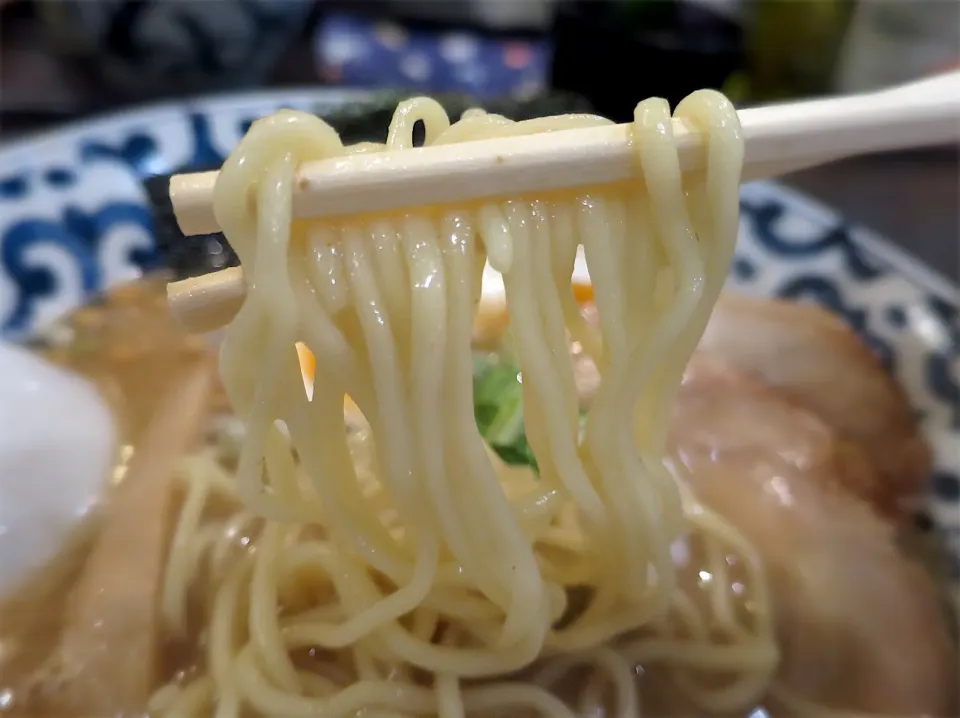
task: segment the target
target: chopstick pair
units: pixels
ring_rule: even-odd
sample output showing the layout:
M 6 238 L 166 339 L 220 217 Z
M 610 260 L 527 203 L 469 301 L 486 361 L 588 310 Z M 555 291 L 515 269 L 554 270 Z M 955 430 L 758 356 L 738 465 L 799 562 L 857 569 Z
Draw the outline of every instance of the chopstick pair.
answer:
M 444 204 L 617 182 L 634 178 L 636 170 L 628 125 L 612 125 L 366 155 L 362 154 L 303 164 L 298 170 L 292 202 L 293 217 L 306 218 L 393 210 L 410 206 Z M 884 91 L 748 109 L 738 112 L 745 143 L 744 180 L 772 177 L 859 154 L 960 142 L 960 72 L 952 72 Z M 240 267 L 170 284 L 167 295 L 173 312 L 188 329 L 207 332 L 227 323 L 242 301 L 245 290 Z M 181 231 L 187 236 L 218 231 L 211 205 L 217 171 L 171 177 L 168 193 Z M 673 133 L 683 171 L 696 169 L 704 163 L 701 134 L 681 120 L 674 120 Z

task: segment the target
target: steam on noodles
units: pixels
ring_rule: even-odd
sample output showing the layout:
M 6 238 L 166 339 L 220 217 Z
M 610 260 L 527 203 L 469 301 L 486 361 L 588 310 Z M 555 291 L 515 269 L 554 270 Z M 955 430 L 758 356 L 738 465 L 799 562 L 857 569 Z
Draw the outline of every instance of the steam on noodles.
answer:
M 180 677 L 157 692 L 150 710 L 158 715 L 355 716 L 526 716 L 640 715 L 643 697 L 634 666 L 654 667 L 701 709 L 720 711 L 754 706 L 767 689 L 777 661 L 769 602 L 754 551 L 732 526 L 698 503 L 664 468 L 665 433 L 671 402 L 726 275 L 736 238 L 742 147 L 736 113 L 723 96 L 703 90 L 683 100 L 675 114 L 700 127 L 708 138 L 706 171 L 681 176 L 666 102 L 652 99 L 637 106 L 633 126 L 637 180 L 561 194 L 316 221 L 291 221 L 291 189 L 297 163 L 356 152 L 409 149 L 419 121 L 428 146 L 606 123 L 595 116 L 567 116 L 516 123 L 474 110 L 453 124 L 433 100 L 415 99 L 398 106 L 385 145 L 342 146 L 334 130 L 314 116 L 286 110 L 256 123 L 220 171 L 214 213 L 246 270 L 248 294 L 223 343 L 220 368 L 231 403 L 245 426 L 234 476 L 210 455 L 193 456 L 184 469 L 186 496 L 169 555 L 162 600 L 166 622 L 181 633 L 189 632 L 188 605 L 200 605 L 206 657 L 199 675 Z M 523 384 L 524 421 L 538 472 L 507 468 L 486 448 L 473 415 L 471 325 L 486 261 L 502 275 Z M 600 368 L 601 384 L 585 418 L 580 417 L 568 338 L 579 341 Z M 699 551 L 717 576 L 704 593 L 689 593 L 676 581 L 676 551 Z M 582 247 L 594 287 L 599 330 L 582 318 L 570 284 L 578 247 Z M 305 394 L 295 343 L 305 343 L 318 362 L 312 399 Z M 725 577 L 730 554 L 751 574 L 745 594 L 734 595 Z M 362 412 L 362 421 L 344 418 L 347 395 Z M 256 209 L 237 200 L 253 193 Z

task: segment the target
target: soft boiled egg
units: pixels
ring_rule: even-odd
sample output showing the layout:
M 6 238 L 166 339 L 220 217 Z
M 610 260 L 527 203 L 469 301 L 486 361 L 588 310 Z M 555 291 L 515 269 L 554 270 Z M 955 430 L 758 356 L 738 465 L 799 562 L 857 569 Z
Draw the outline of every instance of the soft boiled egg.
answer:
M 58 565 L 58 559 L 86 537 L 96 508 L 107 487 L 117 448 L 117 431 L 112 412 L 94 385 L 22 348 L 0 342 L 0 604 Z

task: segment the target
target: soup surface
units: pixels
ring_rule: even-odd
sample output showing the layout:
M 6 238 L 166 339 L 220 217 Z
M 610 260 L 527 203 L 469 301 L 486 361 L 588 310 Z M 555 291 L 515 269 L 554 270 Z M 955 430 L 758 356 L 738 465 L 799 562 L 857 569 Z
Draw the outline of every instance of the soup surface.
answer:
M 900 475 L 923 471 L 925 458 L 901 411 L 909 411 L 898 389 L 874 371 L 873 357 L 830 349 L 853 336 L 816 309 L 730 297 L 721 301 L 706 341 L 687 370 L 669 426 L 669 467 L 700 501 L 719 512 L 756 547 L 770 583 L 780 653 L 775 692 L 741 716 L 760 708 L 776 715 L 808 714 L 818 706 L 859 715 L 954 715 L 957 659 L 930 575 L 898 550 L 893 537 L 902 520 L 895 506 L 917 490 L 916 479 L 892 485 L 869 450 L 872 426 L 894 426 L 887 444 L 901 443 L 914 463 Z M 157 712 L 209 664 L 204 583 L 263 542 L 263 523 L 245 514 L 230 482 L 243 429 L 231 416 L 216 376 L 215 360 L 204 341 L 181 332 L 169 319 L 162 279 L 125 286 L 65 322 L 38 351 L 48 361 L 88 379 L 112 414 L 117 437 L 88 532 L 48 562 L 48 580 L 19 586 L 0 606 L 0 694 L 5 712 L 18 716 L 109 715 L 140 716 Z M 483 310 L 475 331 L 475 406 L 478 425 L 497 458 L 518 476 L 517 486 L 536 481 L 535 462 L 523 431 L 521 386 L 502 309 L 494 300 Z M 801 377 L 782 371 L 772 378 L 752 356 L 727 350 L 718 332 L 742 332 L 773 313 L 785 313 L 781 326 L 804 326 L 804 347 L 836 356 L 837 376 L 856 375 L 878 397 L 867 412 L 832 412 Z M 710 581 L 730 581 L 729 602 L 714 611 L 750 614 L 751 570 L 735 549 L 719 556 L 691 536 L 674 546 L 679 579 L 689 594 L 711 602 Z M 522 676 L 546 686 L 581 715 L 620 716 L 611 692 L 594 688 L 589 668 L 547 669 L 535 663 Z M 636 664 L 645 715 L 686 716 L 695 710 L 685 687 L 638 654 Z M 297 667 L 338 682 L 356 680 L 357 665 L 306 647 L 294 655 Z M 173 591 L 171 560 L 179 555 L 177 531 L 189 512 L 207 546 L 183 567 L 184 593 Z M 368 425 L 350 400 L 345 407 L 355 463 L 373 462 Z M 592 401 L 596 370 L 573 342 L 581 404 Z M 324 586 L 317 584 L 318 595 L 283 595 L 290 615 L 311 606 L 322 611 Z M 563 622 L 571 620 L 583 598 L 572 590 Z M 191 503 L 190 487 L 201 481 L 208 487 L 203 502 Z M 301 351 L 305 382 L 313 383 L 311 357 Z M 75 471 L 98 470 L 96 460 L 83 456 Z M 543 549 L 556 561 L 563 562 L 563 543 Z M 777 352 L 769 337 L 762 350 L 768 358 Z M 577 290 L 589 314 L 590 291 Z M 885 407 L 887 421 L 878 421 L 877 405 Z M 52 474 L 47 483 L 72 479 Z

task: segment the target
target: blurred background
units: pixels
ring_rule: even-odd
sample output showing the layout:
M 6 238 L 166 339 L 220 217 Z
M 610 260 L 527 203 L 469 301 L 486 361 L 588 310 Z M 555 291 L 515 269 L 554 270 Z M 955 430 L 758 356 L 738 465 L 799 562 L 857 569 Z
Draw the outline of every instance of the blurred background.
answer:
M 741 106 L 832 93 L 870 90 L 960 66 L 960 0 L 351 0 L 0 0 L 0 143 L 77 118 L 146 102 L 205 93 L 281 87 L 338 86 L 397 90 L 415 93 L 466 93 L 480 100 L 527 98 L 560 89 L 583 97 L 597 112 L 621 121 L 629 120 L 636 99 L 657 94 L 673 101 L 702 86 L 722 89 Z M 960 275 L 958 209 L 960 190 L 957 147 L 863 158 L 797 174 L 785 180 L 895 240 L 954 279 Z

